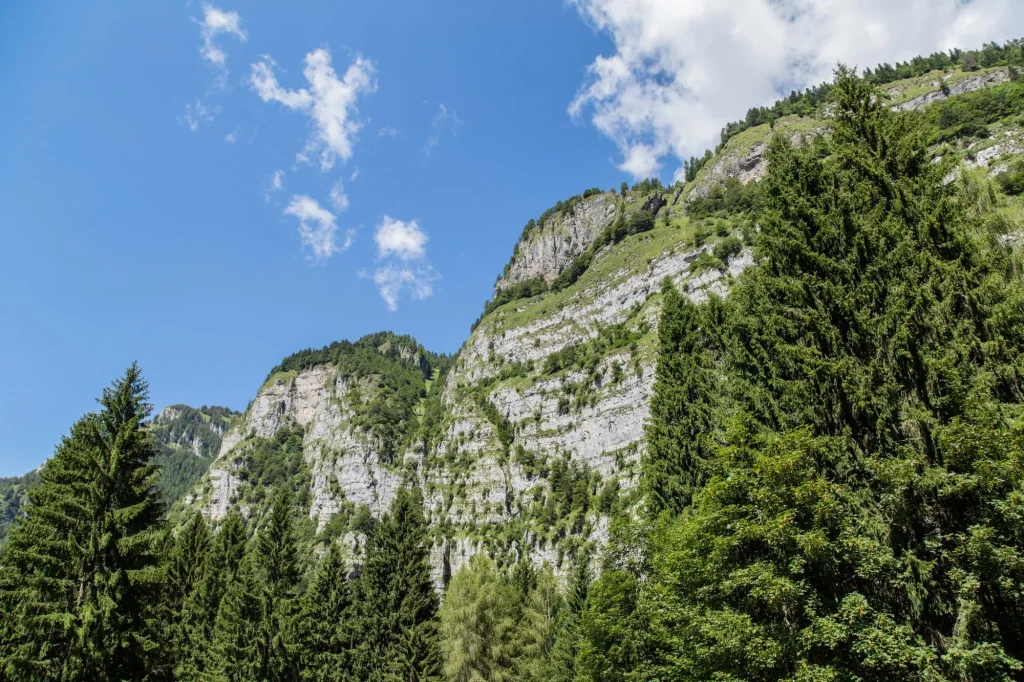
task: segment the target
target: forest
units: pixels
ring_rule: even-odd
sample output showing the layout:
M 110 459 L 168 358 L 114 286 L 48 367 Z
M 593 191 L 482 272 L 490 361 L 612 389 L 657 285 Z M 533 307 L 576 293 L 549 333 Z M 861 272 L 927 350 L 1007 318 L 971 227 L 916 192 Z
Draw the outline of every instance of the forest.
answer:
M 40 473 L 0 554 L 0 680 L 278 682 L 305 680 L 579 682 L 698 680 L 741 681 L 1022 680 L 1024 655 L 1024 282 L 1014 234 L 1020 227 L 999 205 L 998 181 L 954 171 L 952 157 L 933 162 L 934 131 L 944 125 L 931 114 L 891 111 L 868 80 L 841 66 L 828 93 L 835 111 L 830 134 L 798 148 L 779 135 L 770 144 L 768 173 L 755 191 L 729 187 L 694 210 L 755 213 L 755 266 L 739 277 L 729 296 L 696 304 L 665 281 L 658 334 L 659 354 L 637 507 L 615 507 L 607 545 L 599 552 L 578 551 L 560 567 L 481 553 L 435 586 L 421 483 L 411 474 L 386 514 L 360 522 L 366 545 L 357 562 L 333 538 L 300 552 L 301 504 L 277 474 L 258 481 L 269 502 L 264 513 L 247 518 L 235 508 L 215 527 L 197 512 L 173 524 L 160 491 L 147 384 L 135 364 L 102 393 L 98 410 L 77 420 Z M 396 352 L 402 372 L 391 373 L 402 399 L 383 416 L 381 438 L 404 439 L 416 399 L 437 410 L 420 386 L 427 366 Z M 338 346 L 296 354 L 274 372 L 294 371 L 320 361 L 377 363 L 364 352 Z M 650 229 L 649 213 L 615 223 L 604 244 Z

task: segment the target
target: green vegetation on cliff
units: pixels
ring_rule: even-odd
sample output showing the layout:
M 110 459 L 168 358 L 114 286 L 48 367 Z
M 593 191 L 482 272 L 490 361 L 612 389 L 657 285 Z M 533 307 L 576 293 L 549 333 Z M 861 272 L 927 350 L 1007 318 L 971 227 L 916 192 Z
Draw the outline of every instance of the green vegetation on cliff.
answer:
M 783 137 L 773 142 L 757 247 L 763 264 L 742 279 L 728 299 L 695 306 L 678 295 L 666 295 L 661 333 L 662 352 L 643 477 L 653 522 L 637 562 L 621 562 L 622 550 L 611 550 L 584 621 L 588 641 L 579 662 L 583 679 L 899 679 L 906 680 L 1017 679 L 1024 654 L 1024 537 L 1021 510 L 1024 398 L 1018 381 L 1024 366 L 1024 282 L 1015 256 L 1000 239 L 1008 224 L 996 211 L 976 212 L 971 187 L 943 184 L 950 162 L 932 164 L 919 115 L 891 113 L 864 82 L 841 71 L 835 88 L 836 115 L 831 142 L 794 150 Z

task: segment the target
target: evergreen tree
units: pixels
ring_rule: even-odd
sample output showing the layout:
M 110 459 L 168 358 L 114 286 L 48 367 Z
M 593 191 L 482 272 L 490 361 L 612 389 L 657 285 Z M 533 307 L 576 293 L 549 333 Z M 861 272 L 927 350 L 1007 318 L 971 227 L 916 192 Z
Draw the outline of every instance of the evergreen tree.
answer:
M 299 615 L 302 669 L 302 681 L 307 682 L 357 682 L 352 670 L 353 654 L 358 637 L 353 627 L 354 618 L 352 593 L 339 547 L 333 542 L 328 548 L 318 566 L 309 588 L 303 597 L 301 611 Z
M 294 620 L 296 603 L 296 587 L 298 580 L 297 550 L 288 492 L 283 487 L 275 493 L 267 521 L 257 537 L 257 554 L 261 569 L 264 605 L 263 644 L 266 667 L 263 678 L 269 682 L 286 682 L 298 679 L 298 666 L 295 642 Z
M 210 534 L 206 521 L 197 511 L 180 530 L 171 547 L 167 571 L 166 594 L 166 640 L 170 668 L 174 670 L 183 663 L 189 644 L 188 623 L 185 618 L 186 605 L 198 589 L 203 580 L 210 543 Z
M 142 423 L 150 413 L 147 385 L 135 363 L 99 398 L 100 410 L 77 421 L 43 470 L 40 486 L 31 492 L 27 514 L 11 535 L 0 569 L 0 588 L 7 618 L 15 619 L 14 627 L 8 625 L 0 653 L 2 676 L 11 680 L 116 681 L 143 680 L 160 664 L 157 643 L 161 627 L 157 620 L 161 587 L 159 557 L 163 531 L 162 508 L 153 492 L 154 467 L 150 463 L 154 451 Z
M 255 556 L 247 554 L 232 577 L 220 605 L 213 631 L 210 656 L 207 667 L 198 679 L 204 682 L 263 682 L 268 679 L 267 674 L 269 666 L 265 614 L 266 599 L 257 574 Z
M 212 541 L 200 584 L 185 600 L 180 630 L 186 641 L 178 655 L 179 659 L 175 672 L 178 680 L 198 680 L 211 671 L 216 658 L 215 653 L 212 649 L 213 632 L 221 602 L 240 565 L 245 553 L 246 537 L 245 522 L 234 507 L 225 518 Z
M 580 619 L 586 607 L 590 583 L 589 556 L 582 551 L 576 556 L 564 605 L 559 611 L 555 626 L 554 640 L 551 657 L 549 679 L 553 682 L 572 682 L 576 677 L 577 657 L 580 644 Z
M 430 578 L 429 556 L 424 541 L 427 529 L 419 490 L 403 488 L 398 491 L 392 510 L 382 518 L 371 533 L 368 543 L 366 557 L 356 591 L 358 626 L 362 639 L 356 658 L 356 670 L 361 679 L 376 682 L 382 680 L 434 680 L 440 678 L 441 658 L 437 637 L 438 599 Z
M 694 490 L 703 485 L 718 402 L 714 351 L 719 345 L 716 329 L 722 322 L 722 306 L 717 298 L 712 298 L 706 305 L 698 307 L 677 292 L 669 281 L 663 285 L 663 310 L 659 327 L 659 355 L 654 392 L 651 402 L 651 419 L 647 426 L 648 453 L 643 462 L 643 484 L 648 510 L 654 517 L 663 512 L 679 513 L 689 505 Z
M 648 622 L 646 661 L 631 672 L 636 679 L 1007 680 L 1021 677 L 1024 556 L 1020 517 L 1022 393 L 1020 389 L 1024 288 L 1019 270 L 993 230 L 1001 221 L 970 218 L 961 188 L 942 182 L 949 165 L 932 162 L 917 115 L 891 112 L 866 84 L 842 68 L 832 91 L 837 99 L 831 140 L 796 150 L 780 137 L 772 142 L 758 244 L 763 263 L 740 283 L 730 297 L 722 363 L 730 417 L 706 467 L 709 473 L 688 512 L 656 532 L 649 571 L 636 608 Z

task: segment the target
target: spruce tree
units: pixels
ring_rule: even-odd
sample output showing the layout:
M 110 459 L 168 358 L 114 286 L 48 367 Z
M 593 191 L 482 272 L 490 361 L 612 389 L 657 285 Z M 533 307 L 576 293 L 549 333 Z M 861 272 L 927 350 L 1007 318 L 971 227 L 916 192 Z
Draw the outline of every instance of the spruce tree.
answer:
M 298 679 L 298 664 L 295 643 L 294 621 L 296 602 L 296 586 L 298 581 L 297 546 L 294 534 L 289 493 L 283 487 L 275 493 L 267 520 L 257 537 L 257 548 L 264 599 L 263 644 L 266 666 L 262 677 L 269 682 L 289 682 Z
M 178 680 L 198 680 L 211 670 L 215 659 L 212 647 L 213 632 L 221 602 L 240 565 L 245 553 L 246 539 L 245 523 L 237 510 L 233 508 L 224 519 L 211 543 L 202 578 L 198 586 L 185 600 L 180 630 L 186 642 L 178 654 L 179 659 L 175 671 Z
M 424 541 L 427 531 L 419 489 L 402 488 L 398 492 L 392 508 L 373 529 L 368 542 L 366 557 L 357 587 L 358 630 L 362 636 L 355 667 L 361 679 L 377 682 L 381 680 L 435 680 L 440 678 L 441 658 L 437 636 L 438 599 L 430 578 L 429 556 Z
M 584 552 L 579 552 L 574 561 L 564 605 L 559 611 L 555 627 L 554 641 L 552 649 L 549 678 L 553 682 L 573 682 L 576 676 L 577 659 L 580 643 L 580 621 L 586 607 L 590 583 L 589 556 Z
M 198 679 L 204 682 L 263 682 L 267 679 L 268 659 L 265 611 L 266 600 L 257 574 L 255 555 L 247 554 L 232 577 L 220 605 L 213 631 L 208 666 Z
M 722 305 L 715 297 L 699 308 L 666 281 L 662 288 L 663 304 L 659 328 L 659 354 L 654 391 L 651 401 L 651 419 L 648 423 L 646 436 L 648 451 L 643 462 L 643 485 L 648 512 L 654 516 L 664 512 L 678 514 L 689 505 L 693 492 L 703 484 L 718 405 L 715 354 L 720 342 L 717 330 L 722 323 Z
M 159 553 L 163 535 L 162 508 L 153 490 L 154 467 L 150 464 L 154 451 L 142 423 L 150 413 L 147 385 L 135 363 L 99 398 L 100 410 L 79 420 L 43 469 L 40 486 L 31 492 L 26 516 L 11 535 L 0 569 L 2 600 L 18 623 L 2 644 L 0 668 L 7 679 L 118 682 L 146 679 L 160 664 L 157 640 L 162 626 L 157 622 L 161 584 Z
M 832 91 L 836 99 L 831 139 L 796 150 L 782 137 L 772 142 L 758 245 L 762 264 L 743 278 L 730 296 L 721 363 L 729 416 L 707 465 L 708 477 L 687 512 L 655 533 L 651 565 L 636 608 L 649 622 L 646 660 L 630 673 L 638 679 L 1020 680 L 1024 650 L 1024 536 L 1019 513 L 1024 467 L 1021 462 L 1024 287 L 1019 269 L 995 229 L 1004 224 L 997 215 L 971 215 L 963 188 L 943 180 L 952 171 L 947 161 L 933 162 L 916 113 L 893 113 L 869 86 L 841 68 Z
M 171 547 L 167 570 L 166 593 L 166 633 L 165 638 L 170 668 L 175 671 L 185 658 L 189 643 L 188 623 L 186 619 L 186 605 L 201 585 L 210 548 L 210 535 L 208 525 L 200 513 L 196 512 L 179 531 Z
M 301 677 L 304 682 L 357 682 L 352 669 L 354 650 L 360 634 L 354 630 L 354 613 L 352 593 L 341 552 L 337 543 L 331 543 L 318 565 L 309 588 L 303 596 L 298 620 L 300 637 L 301 665 Z

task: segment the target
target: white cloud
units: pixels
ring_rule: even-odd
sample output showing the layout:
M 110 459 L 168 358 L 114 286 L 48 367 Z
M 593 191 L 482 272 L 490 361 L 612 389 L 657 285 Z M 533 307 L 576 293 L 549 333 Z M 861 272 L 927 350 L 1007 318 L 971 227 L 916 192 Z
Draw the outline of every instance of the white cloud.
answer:
M 346 210 L 349 206 L 349 200 L 342 183 L 339 179 L 332 187 L 329 193 L 329 197 L 335 210 L 340 212 Z
M 196 132 L 203 124 L 213 121 L 216 114 L 220 112 L 220 107 L 215 105 L 211 107 L 206 105 L 201 100 L 197 100 L 193 103 L 187 104 L 183 113 L 178 119 L 179 124 L 189 128 L 192 132 Z
M 1024 34 L 1024 15 L 1017 0 L 860 0 L 718 0 L 568 0 L 596 30 L 610 35 L 616 48 L 613 54 L 596 58 L 588 69 L 588 78 L 568 110 L 574 116 L 588 116 L 597 129 L 617 143 L 623 158 L 619 168 L 639 177 L 656 173 L 666 156 L 680 161 L 717 145 L 721 128 L 729 121 L 743 118 L 750 107 L 768 104 L 783 95 L 830 79 L 837 62 L 872 68 L 879 62 L 891 63 L 954 47 L 970 48 Z
M 275 63 L 266 55 L 260 62 L 252 64 L 251 84 L 264 102 L 275 101 L 290 109 L 302 112 L 311 117 L 315 130 L 296 159 L 307 161 L 309 153 L 319 154 L 321 170 L 330 170 L 340 158 L 343 163 L 351 157 L 353 144 L 362 124 L 352 117 L 356 110 L 356 102 L 360 94 L 376 91 L 375 68 L 372 62 L 358 55 L 342 77 L 338 77 L 331 64 L 331 56 L 328 50 L 321 48 L 306 54 L 304 75 L 309 84 L 309 89 L 288 90 L 279 84 L 274 69 Z
M 389 126 L 385 126 L 378 129 L 378 137 L 389 137 L 393 138 L 398 136 L 401 131 Z
M 429 156 L 433 150 L 440 142 L 442 134 L 446 129 L 450 130 L 453 137 L 457 136 L 459 129 L 464 125 L 464 121 L 459 118 L 455 110 L 449 109 L 446 105 L 441 103 L 434 117 L 431 125 L 433 132 L 427 139 L 422 149 L 423 153 Z
M 360 170 L 359 168 L 355 168 L 351 174 L 350 177 L 350 181 L 354 181 L 358 178 L 360 174 Z
M 267 178 L 262 187 L 264 202 L 270 202 L 273 195 L 283 189 L 283 179 L 285 172 L 279 168 Z
M 300 222 L 298 232 L 303 245 L 311 250 L 311 259 L 317 262 L 322 262 L 334 255 L 347 250 L 354 240 L 355 231 L 350 229 L 345 234 L 344 240 L 339 244 L 337 238 L 336 215 L 321 207 L 317 201 L 307 195 L 294 195 L 289 204 L 284 210 L 284 214 L 295 216 Z
M 241 129 L 237 127 L 233 130 L 225 135 L 225 141 L 232 145 L 236 143 L 238 135 Z
M 397 266 L 392 264 L 377 269 L 374 273 L 374 281 L 378 286 L 381 295 L 389 310 L 393 312 L 397 310 L 399 298 L 403 291 L 407 291 L 414 300 L 423 300 L 433 294 L 433 282 L 439 278 L 430 266 L 416 268 Z
M 414 300 L 421 300 L 433 295 L 433 284 L 439 277 L 426 259 L 427 234 L 419 227 L 417 220 L 405 221 L 397 220 L 386 215 L 376 229 L 374 238 L 378 249 L 378 259 L 385 261 L 374 271 L 373 278 L 389 310 L 397 310 L 399 298 L 406 291 Z M 361 278 L 369 275 L 364 272 L 360 272 Z
M 227 54 L 214 42 L 219 35 L 231 35 L 243 43 L 247 41 L 247 32 L 240 27 L 241 18 L 237 12 L 226 12 L 211 5 L 203 3 L 204 19 L 200 22 L 202 43 L 199 51 L 202 57 L 209 61 L 221 70 L 221 74 L 217 80 L 218 87 L 225 87 L 227 73 L 226 64 Z
M 391 256 L 396 256 L 404 261 L 419 259 L 424 257 L 426 253 L 427 234 L 419 228 L 418 222 L 414 220 L 408 222 L 397 220 L 385 215 L 382 221 L 377 228 L 374 238 L 378 248 L 378 258 L 385 258 Z

